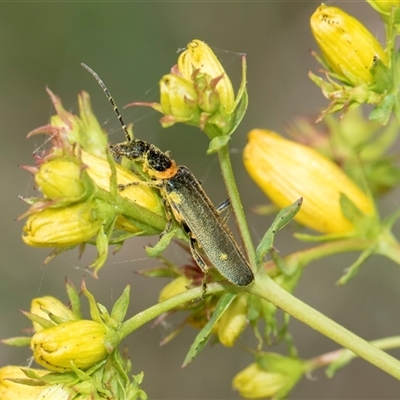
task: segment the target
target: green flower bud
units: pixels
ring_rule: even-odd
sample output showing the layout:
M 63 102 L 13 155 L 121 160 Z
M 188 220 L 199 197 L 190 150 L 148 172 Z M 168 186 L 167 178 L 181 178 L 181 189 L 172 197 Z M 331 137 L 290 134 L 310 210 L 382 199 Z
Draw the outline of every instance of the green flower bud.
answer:
M 160 81 L 160 99 L 161 111 L 165 116 L 163 121 L 168 121 L 168 118 L 175 122 L 194 122 L 198 120 L 198 116 L 197 95 L 193 85 L 191 82 L 175 74 L 167 74 Z

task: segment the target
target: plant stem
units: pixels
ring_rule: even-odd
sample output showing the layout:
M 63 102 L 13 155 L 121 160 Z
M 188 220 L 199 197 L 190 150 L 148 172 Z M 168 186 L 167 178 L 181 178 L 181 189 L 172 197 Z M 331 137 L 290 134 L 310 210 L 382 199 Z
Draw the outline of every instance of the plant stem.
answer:
M 340 359 L 344 361 L 344 364 L 348 364 L 351 360 L 357 357 L 357 355 L 351 351 L 347 349 L 339 349 L 334 351 L 320 355 L 307 361 L 310 367 L 310 371 L 332 364 Z M 400 336 L 396 336 L 394 337 L 383 338 L 368 342 L 372 345 L 382 350 L 387 349 L 395 349 L 400 347 Z
M 272 303 L 276 306 L 307 325 L 348 349 L 367 361 L 396 378 L 400 380 L 400 362 L 393 357 L 372 345 L 316 310 L 299 300 L 283 289 L 271 279 L 269 278 L 261 280 L 256 279 L 255 283 L 249 286 L 248 291 Z
M 223 146 L 218 153 L 221 170 L 232 208 L 236 220 L 239 233 L 249 261 L 255 271 L 256 263 L 256 257 L 254 247 L 252 242 L 240 197 L 234 176 L 230 159 L 229 149 L 228 146 Z
M 154 235 L 158 234 L 164 230 L 166 225 L 166 219 L 164 217 L 136 204 L 121 196 L 114 196 L 109 192 L 99 188 L 96 193 L 97 197 L 111 204 L 113 204 L 120 214 L 130 218 L 134 221 L 137 226 L 142 226 L 147 235 Z
M 203 294 L 203 287 L 196 287 L 198 288 L 191 289 L 172 297 L 160 303 L 154 305 L 128 319 L 123 323 L 120 331 L 121 339 L 125 338 L 131 333 L 146 323 L 157 317 L 163 313 L 167 312 L 185 303 L 201 299 Z M 213 294 L 227 290 L 222 284 L 217 283 L 207 284 L 207 294 Z
M 385 22 L 386 38 L 386 47 L 385 51 L 387 52 L 389 60 L 389 66 L 392 72 L 393 88 L 391 91 L 395 97 L 395 101 L 393 109 L 393 112 L 398 124 L 400 125 L 400 111 L 399 88 L 399 83 L 397 63 L 397 52 L 395 51 L 396 37 L 396 33 L 394 27 L 395 21 L 394 8 L 390 16 L 389 21 Z

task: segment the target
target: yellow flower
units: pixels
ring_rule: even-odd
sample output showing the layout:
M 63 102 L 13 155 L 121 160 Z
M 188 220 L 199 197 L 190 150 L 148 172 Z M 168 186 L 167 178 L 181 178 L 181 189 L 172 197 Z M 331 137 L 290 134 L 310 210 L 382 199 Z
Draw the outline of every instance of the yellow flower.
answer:
M 203 74 L 207 74 L 212 79 L 217 79 L 216 88 L 215 88 L 219 96 L 220 103 L 228 115 L 233 111 L 235 99 L 233 87 L 229 78 L 221 64 L 213 52 L 207 44 L 199 40 L 194 40 L 187 45 L 187 49 L 183 52 L 181 54 L 178 60 L 178 67 L 179 71 L 186 80 L 191 81 L 196 80 L 196 70 Z
M 78 163 L 72 160 L 63 158 L 57 158 L 41 164 L 39 169 L 35 176 L 35 181 L 37 185 L 46 198 L 53 199 L 70 198 L 74 198 L 78 199 L 86 193 L 85 185 L 82 176 L 82 170 Z
M 248 142 L 244 151 L 244 164 L 249 174 L 271 200 L 281 208 L 288 206 L 303 196 L 303 204 L 295 219 L 302 224 L 317 231 L 324 233 L 346 233 L 354 230 L 354 224 L 343 215 L 340 204 L 340 195 L 345 195 L 362 212 L 367 215 L 374 215 L 374 206 L 372 202 L 350 178 L 335 164 L 313 149 L 298 143 L 285 139 L 272 131 L 255 129 L 249 133 Z
M 35 360 L 38 364 L 52 371 L 57 371 L 61 372 L 71 370 L 71 362 L 73 362 L 74 366 L 81 369 L 86 369 L 101 361 L 109 355 L 105 343 L 105 336 L 107 332 L 107 328 L 103 325 L 97 322 L 90 320 L 75 320 L 62 323 L 53 327 L 44 329 L 38 332 L 32 337 L 31 346 Z
M 19 366 L 7 366 L 0 368 L 0 400 L 27 400 L 31 399 L 34 400 L 38 398 L 37 396 L 42 392 L 44 386 L 33 386 L 25 384 L 13 382 L 7 379 L 28 379 Z M 40 376 L 42 376 L 50 372 L 46 370 L 32 369 L 31 370 Z
M 30 215 L 23 229 L 22 239 L 28 245 L 36 247 L 64 247 L 75 246 L 91 239 L 98 233 L 103 221 L 95 216 L 96 214 L 91 203 L 79 203 L 65 208 L 46 209 Z
M 30 311 L 31 313 L 46 319 L 50 321 L 49 314 L 45 311 L 49 312 L 57 317 L 67 320 L 73 320 L 74 316 L 73 312 L 60 301 L 56 298 L 52 296 L 45 296 L 41 297 L 32 299 Z M 32 321 L 36 333 L 44 328 L 37 322 Z
M 354 85 L 358 85 L 362 83 L 373 84 L 373 77 L 371 73 L 371 67 L 380 59 L 386 66 L 388 62 L 387 56 L 382 47 L 373 35 L 362 23 L 339 8 L 328 6 L 321 4 L 313 14 L 310 21 L 312 33 L 329 67 L 344 80 Z
M 219 321 L 217 327 L 217 333 L 219 340 L 224 346 L 228 347 L 232 347 L 247 325 L 247 295 L 238 295 L 222 316 Z

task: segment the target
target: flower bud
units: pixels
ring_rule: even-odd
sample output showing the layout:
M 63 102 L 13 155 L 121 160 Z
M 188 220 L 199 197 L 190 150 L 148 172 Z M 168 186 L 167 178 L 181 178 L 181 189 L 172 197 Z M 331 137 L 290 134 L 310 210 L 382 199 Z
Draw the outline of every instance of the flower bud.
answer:
M 294 358 L 286 357 L 277 354 L 271 353 L 267 353 L 259 358 L 259 362 L 251 364 L 235 376 L 233 380 L 233 388 L 239 391 L 241 396 L 248 399 L 274 398 L 279 399 L 285 398 L 287 394 L 299 380 L 304 372 L 303 361 Z
M 47 312 L 49 312 L 59 318 L 67 320 L 72 320 L 75 318 L 73 312 L 60 301 L 56 298 L 52 296 L 44 296 L 32 300 L 31 305 L 30 311 L 31 313 L 46 319 L 50 320 L 49 316 Z M 37 322 L 32 321 L 36 333 L 44 328 Z
M 58 114 L 51 117 L 50 127 L 58 130 L 61 142 L 67 140 L 70 145 L 77 143 L 85 150 L 90 153 L 105 157 L 107 142 L 107 137 L 105 133 L 102 129 L 97 119 L 93 113 L 90 101 L 90 96 L 84 91 L 78 96 L 79 108 L 79 116 L 73 114 L 65 110 L 59 97 L 55 95 L 48 89 L 46 89 Z M 39 128 L 31 133 L 40 133 L 43 131 Z
M 108 354 L 105 344 L 105 337 L 108 329 L 103 325 L 97 322 L 90 320 L 75 320 L 62 323 L 53 327 L 44 329 L 38 332 L 32 337 L 31 346 L 35 360 L 38 364 L 52 371 L 57 371 L 61 372 L 71 370 L 72 362 L 74 366 L 84 370 L 103 360 Z
M 166 300 L 174 296 L 184 292 L 188 290 L 188 288 L 191 284 L 191 282 L 186 276 L 182 275 L 181 275 L 166 285 L 161 291 L 159 297 L 159 302 L 165 301 Z
M 232 347 L 235 343 L 238 338 L 246 327 L 248 322 L 247 317 L 247 296 L 243 295 L 238 295 L 224 313 L 220 319 L 217 326 L 217 333 L 219 340 L 224 346 L 228 347 Z
M 164 208 L 159 196 L 148 186 L 144 184 L 139 184 L 135 185 L 131 185 L 118 193 L 120 196 L 126 198 L 134 203 L 160 215 L 164 215 Z M 82 151 L 81 155 L 82 161 L 87 167 L 87 172 L 90 177 L 100 188 L 110 192 L 110 186 L 111 170 L 107 159 Z M 130 184 L 134 182 L 143 182 L 133 172 L 116 163 L 116 166 L 117 183 L 122 186 Z
M 355 227 L 353 222 L 345 218 L 341 209 L 340 200 L 341 195 L 345 195 L 361 212 L 367 215 L 374 215 L 374 206 L 372 202 L 350 178 L 335 164 L 313 149 L 298 143 L 285 139 L 272 131 L 255 129 L 249 133 L 248 142 L 244 151 L 244 164 L 249 174 L 271 200 L 281 208 L 288 206 L 301 197 L 304 199 L 301 209 L 295 217 L 297 221 L 306 226 L 322 233 L 334 233 L 338 234 L 353 231 Z
M 7 366 L 0 368 L 0 400 L 20 400 L 37 399 L 38 394 L 43 390 L 43 386 L 37 386 L 14 382 L 7 379 L 28 379 L 24 373 L 19 366 Z M 30 369 L 41 377 L 49 372 L 48 370 Z
M 370 85 L 374 81 L 371 69 L 377 60 L 381 60 L 386 66 L 388 62 L 387 56 L 382 47 L 376 39 L 366 27 L 356 19 L 338 8 L 321 4 L 313 14 L 310 21 L 312 33 L 329 67 L 344 80 L 355 86 L 364 83 Z
M 174 74 L 167 74 L 160 81 L 160 99 L 161 111 L 166 117 L 164 117 L 163 121 L 168 121 L 168 118 L 176 122 L 197 122 L 199 113 L 197 103 L 197 95 L 192 82 Z
M 57 158 L 42 164 L 35 176 L 35 181 L 44 196 L 50 199 L 71 198 L 76 198 L 78 199 L 85 194 L 86 190 L 82 176 L 82 171 L 80 166 L 76 162 L 62 158 Z
M 268 372 L 263 370 L 255 363 L 253 363 L 237 374 L 233 380 L 233 388 L 239 392 L 241 396 L 247 399 L 251 399 L 268 398 L 273 396 L 286 385 L 287 379 L 285 375 L 278 373 Z
M 75 246 L 91 239 L 97 234 L 102 224 L 102 220 L 96 217 L 96 213 L 94 209 L 94 202 L 90 203 L 80 203 L 63 208 L 49 208 L 39 212 L 30 215 L 23 229 L 22 239 L 28 245 L 36 247 L 64 247 Z
M 213 52 L 207 44 L 199 40 L 194 40 L 187 45 L 187 49 L 181 54 L 178 60 L 178 67 L 179 71 L 186 80 L 191 81 L 196 80 L 196 70 L 203 74 L 207 74 L 212 80 L 216 79 L 216 90 L 219 95 L 220 104 L 228 115 L 233 111 L 235 99 L 233 87 L 231 82 L 224 69 Z

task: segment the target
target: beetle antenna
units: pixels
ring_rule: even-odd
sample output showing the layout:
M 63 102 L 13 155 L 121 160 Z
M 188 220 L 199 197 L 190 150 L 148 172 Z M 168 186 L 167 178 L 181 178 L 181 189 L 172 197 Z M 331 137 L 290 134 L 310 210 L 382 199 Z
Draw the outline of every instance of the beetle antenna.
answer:
M 115 101 L 111 95 L 111 94 L 104 83 L 101 79 L 98 74 L 87 65 L 85 63 L 81 63 L 81 64 L 96 80 L 103 90 L 106 96 L 112 105 L 115 112 L 124 132 L 126 139 L 128 142 L 132 141 L 131 135 L 129 133 L 126 125 Z

